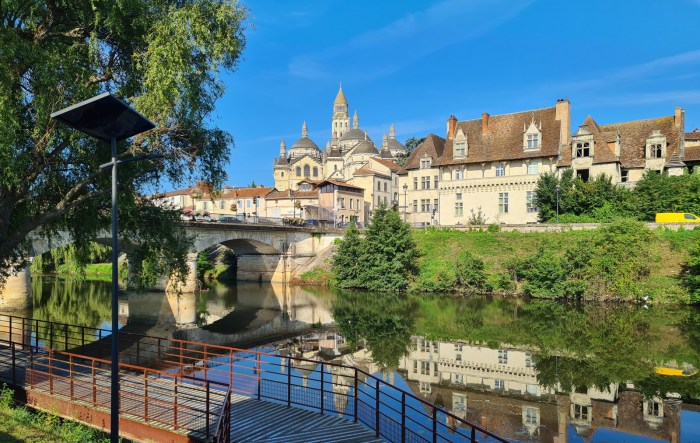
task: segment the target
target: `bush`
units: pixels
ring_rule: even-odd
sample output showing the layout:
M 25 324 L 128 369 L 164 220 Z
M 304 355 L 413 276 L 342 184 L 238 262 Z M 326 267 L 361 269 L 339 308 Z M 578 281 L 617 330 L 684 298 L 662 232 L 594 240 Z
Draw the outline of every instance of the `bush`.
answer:
M 484 271 L 484 262 L 479 258 L 474 256 L 468 251 L 463 251 L 453 264 L 456 281 L 461 289 L 469 291 L 478 291 L 483 290 L 486 286 L 486 279 Z
M 689 257 L 682 267 L 681 276 L 681 280 L 684 287 L 686 288 L 690 295 L 690 302 L 694 304 L 700 304 L 700 241 L 699 239 L 690 251 Z

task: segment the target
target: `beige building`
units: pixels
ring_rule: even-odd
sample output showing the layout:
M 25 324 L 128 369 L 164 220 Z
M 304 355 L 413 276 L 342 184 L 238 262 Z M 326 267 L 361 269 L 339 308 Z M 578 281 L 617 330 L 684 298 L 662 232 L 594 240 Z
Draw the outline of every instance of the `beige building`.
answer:
M 432 134 L 411 154 L 401 174 L 403 184 L 407 185 L 408 221 L 415 226 L 435 224 L 446 225 L 467 225 L 472 215 L 483 214 L 486 223 L 533 223 L 537 221 L 537 208 L 532 202 L 537 181 L 541 173 L 555 171 L 561 148 L 568 143 L 570 106 L 568 100 L 560 100 L 553 107 L 495 116 L 484 113 L 481 119 L 459 121 L 452 115 L 447 121 L 447 139 Z
M 364 205 L 364 189 L 360 187 L 348 183 L 331 180 L 325 180 L 316 186 L 318 193 L 318 204 L 323 213 L 331 214 L 334 223 L 346 223 L 354 220 L 364 224 L 365 220 Z
M 354 172 L 350 183 L 364 189 L 364 202 L 363 211 L 365 220 L 369 220 L 373 211 L 382 204 L 388 207 L 395 205 L 399 206 L 398 193 L 398 185 L 399 181 L 398 176 L 399 166 L 391 160 L 376 157 L 372 157 L 359 169 Z

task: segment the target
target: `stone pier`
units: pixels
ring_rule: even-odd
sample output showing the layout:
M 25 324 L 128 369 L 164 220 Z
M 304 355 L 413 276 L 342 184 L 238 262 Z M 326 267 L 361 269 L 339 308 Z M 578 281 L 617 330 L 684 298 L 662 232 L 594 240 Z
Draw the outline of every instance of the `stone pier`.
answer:
M 29 266 L 21 270 L 11 272 L 0 292 L 0 310 L 4 311 L 25 310 L 32 307 L 32 290 Z

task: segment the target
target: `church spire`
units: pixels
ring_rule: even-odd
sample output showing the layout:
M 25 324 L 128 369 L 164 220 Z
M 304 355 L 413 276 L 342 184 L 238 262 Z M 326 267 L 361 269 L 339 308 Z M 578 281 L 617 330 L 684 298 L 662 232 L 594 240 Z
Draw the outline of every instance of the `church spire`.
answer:
M 353 129 L 359 129 L 359 118 L 357 112 L 357 111 L 354 112 L 353 121 Z
M 395 128 L 393 123 L 391 123 L 390 128 L 390 134 L 389 134 L 391 139 L 395 139 Z
M 385 132 L 382 139 L 382 149 L 387 148 L 388 148 L 388 140 L 386 132 Z
M 306 121 L 304 121 L 302 128 L 302 138 L 308 138 L 308 131 Z
M 280 144 L 280 160 L 282 160 L 286 158 L 286 145 L 284 140 L 283 138 Z
M 343 105 L 347 106 L 348 104 L 347 100 L 342 89 L 342 83 L 340 83 L 340 87 L 334 102 L 334 105 Z

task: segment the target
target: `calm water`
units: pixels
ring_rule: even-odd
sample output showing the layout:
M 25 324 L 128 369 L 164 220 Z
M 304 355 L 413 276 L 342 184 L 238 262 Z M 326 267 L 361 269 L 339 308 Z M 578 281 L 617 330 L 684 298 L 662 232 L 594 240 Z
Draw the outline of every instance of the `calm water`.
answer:
M 661 441 L 700 442 L 700 380 L 700 373 L 684 377 L 674 373 L 693 373 L 700 365 L 700 309 L 683 307 L 655 307 L 616 305 L 565 305 L 560 303 L 496 298 L 455 298 L 435 296 L 401 296 L 292 288 L 281 285 L 242 284 L 232 287 L 217 284 L 201 295 L 170 296 L 162 293 L 124 294 L 119 299 L 120 322 L 127 330 L 225 344 L 255 344 L 268 350 L 289 346 L 291 337 L 311 355 L 318 353 L 319 334 L 332 339 L 333 347 L 321 350 L 344 364 L 350 362 L 372 373 L 382 373 L 396 385 L 515 441 L 552 442 L 646 442 Z M 82 283 L 44 278 L 33 280 L 34 307 L 30 315 L 36 318 L 103 328 L 110 320 L 110 288 L 107 282 Z

